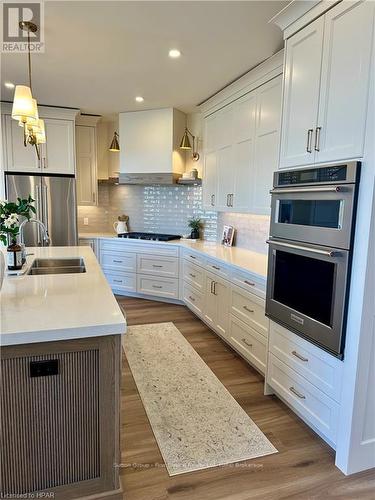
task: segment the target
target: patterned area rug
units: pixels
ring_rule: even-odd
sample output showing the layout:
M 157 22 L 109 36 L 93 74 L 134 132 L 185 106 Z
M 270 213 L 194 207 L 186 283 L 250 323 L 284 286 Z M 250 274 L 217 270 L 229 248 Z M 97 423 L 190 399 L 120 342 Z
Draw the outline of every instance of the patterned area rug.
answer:
M 129 327 L 123 339 L 123 347 L 149 420 L 170 476 L 250 459 L 278 452 L 275 448 L 226 389 L 173 323 L 159 323 Z

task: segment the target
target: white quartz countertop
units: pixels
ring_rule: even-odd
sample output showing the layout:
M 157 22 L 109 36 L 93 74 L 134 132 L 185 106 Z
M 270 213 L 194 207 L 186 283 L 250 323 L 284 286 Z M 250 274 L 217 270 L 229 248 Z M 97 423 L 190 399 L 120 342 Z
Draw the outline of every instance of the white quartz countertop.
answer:
M 87 272 L 76 274 L 5 276 L 0 298 L 0 345 L 10 345 L 82 338 L 126 333 L 126 321 L 90 247 L 70 247 L 27 248 L 27 252 L 34 254 L 27 257 L 27 266 L 36 258 L 60 258 L 83 257 Z
M 126 244 L 139 243 L 161 245 L 172 245 L 190 249 L 201 253 L 207 257 L 214 258 L 223 262 L 255 274 L 261 278 L 266 280 L 268 255 L 237 247 L 226 247 L 218 243 L 201 240 L 194 241 L 184 240 L 173 240 L 169 242 L 157 242 L 145 240 L 140 240 L 120 239 Z M 79 238 L 84 239 L 96 238 L 101 239 L 118 238 L 116 233 L 80 233 Z

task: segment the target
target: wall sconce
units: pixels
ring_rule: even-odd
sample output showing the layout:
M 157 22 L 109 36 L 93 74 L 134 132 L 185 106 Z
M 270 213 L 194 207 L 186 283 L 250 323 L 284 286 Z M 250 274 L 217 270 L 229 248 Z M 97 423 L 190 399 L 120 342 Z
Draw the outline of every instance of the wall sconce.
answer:
M 196 151 L 195 144 L 196 137 L 192 134 L 188 128 L 186 126 L 185 131 L 183 137 L 180 144 L 180 149 L 187 150 L 192 150 L 192 157 L 193 161 L 198 161 L 200 157 L 199 153 Z M 193 142 L 193 146 L 191 146 L 189 135 L 192 137 Z
M 119 152 L 120 150 L 118 139 L 119 136 L 117 132 L 114 132 L 114 135 L 111 143 L 109 149 L 109 151 L 115 152 Z

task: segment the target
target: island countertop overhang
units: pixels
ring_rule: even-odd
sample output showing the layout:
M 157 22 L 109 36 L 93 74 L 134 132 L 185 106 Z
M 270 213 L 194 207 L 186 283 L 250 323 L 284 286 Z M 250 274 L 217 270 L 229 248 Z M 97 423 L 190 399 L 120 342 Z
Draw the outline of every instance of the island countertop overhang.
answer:
M 126 332 L 126 321 L 103 274 L 94 254 L 89 247 L 30 247 L 26 249 L 29 254 L 26 265 L 30 265 L 35 258 L 64 258 L 83 257 L 86 269 L 86 273 L 10 276 L 5 278 L 1 292 L 0 309 L 0 342 L 2 346 L 75 339 L 111 335 L 119 335 Z

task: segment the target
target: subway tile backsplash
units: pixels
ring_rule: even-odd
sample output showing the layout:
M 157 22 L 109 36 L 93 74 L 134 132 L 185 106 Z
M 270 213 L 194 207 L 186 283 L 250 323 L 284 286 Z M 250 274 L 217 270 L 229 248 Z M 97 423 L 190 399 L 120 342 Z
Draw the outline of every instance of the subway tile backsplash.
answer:
M 267 253 L 266 240 L 268 236 L 270 217 L 251 214 L 229 213 L 219 213 L 202 210 L 202 188 L 198 186 L 148 186 L 126 185 L 115 186 L 102 183 L 99 186 L 98 206 L 92 207 L 78 206 L 78 220 L 79 232 L 106 232 L 113 231 L 113 224 L 121 214 L 127 214 L 129 218 L 129 231 L 162 232 L 176 234 L 188 234 L 190 231 L 187 225 L 187 220 L 192 217 L 201 217 L 204 223 L 203 238 L 209 241 L 220 241 L 224 224 L 235 226 L 236 232 L 235 245 L 243 248 L 262 253 Z M 89 226 L 83 226 L 83 217 L 89 217 Z

